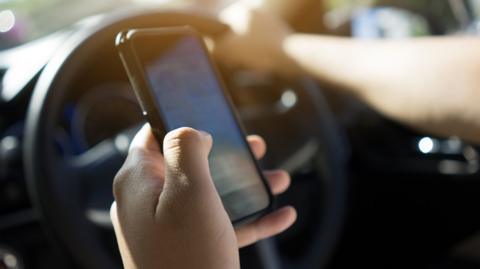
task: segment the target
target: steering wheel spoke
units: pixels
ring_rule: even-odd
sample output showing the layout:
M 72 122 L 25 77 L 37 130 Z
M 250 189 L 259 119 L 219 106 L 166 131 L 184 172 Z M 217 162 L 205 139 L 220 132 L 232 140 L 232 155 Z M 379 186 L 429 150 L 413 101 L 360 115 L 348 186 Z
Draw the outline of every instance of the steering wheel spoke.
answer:
M 113 140 L 109 139 L 104 141 L 82 154 L 78 156 L 73 157 L 66 160 L 67 166 L 71 169 L 73 174 L 74 174 L 87 184 L 94 184 L 108 179 L 112 179 L 115 174 L 115 168 L 118 169 L 125 157 L 117 148 Z
M 69 158 L 64 161 L 64 173 L 70 180 L 69 184 L 73 184 L 80 188 L 81 192 L 80 198 L 85 208 L 85 212 L 87 219 L 99 226 L 106 227 L 111 227 L 109 215 L 109 210 L 110 206 L 113 201 L 112 188 L 112 184 L 116 173 L 123 163 L 126 157 L 130 143 L 136 133 L 142 125 L 138 125 L 122 132 L 113 138 L 104 140 L 81 155 Z

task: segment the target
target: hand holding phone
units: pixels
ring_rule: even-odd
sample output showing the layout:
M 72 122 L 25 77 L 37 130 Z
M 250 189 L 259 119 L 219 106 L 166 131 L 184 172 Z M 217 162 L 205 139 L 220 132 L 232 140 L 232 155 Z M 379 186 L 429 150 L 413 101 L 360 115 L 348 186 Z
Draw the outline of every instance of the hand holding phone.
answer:
M 146 124 L 132 142 L 127 160 L 114 179 L 114 192 L 116 200 L 111 209 L 111 217 L 123 262 L 124 268 L 207 268 L 212 269 L 239 268 L 238 248 L 254 243 L 259 240 L 280 233 L 291 225 L 295 219 L 295 211 L 290 207 L 286 207 L 262 217 L 256 221 L 234 229 L 210 177 L 207 156 L 212 144 L 211 137 L 191 128 L 180 128 L 168 133 L 163 141 L 164 155 L 160 154 L 161 145 L 156 141 L 150 127 Z M 273 193 L 278 194 L 286 190 L 289 182 L 288 174 L 281 171 L 270 171 L 265 173 Z M 249 136 L 248 141 L 256 157 L 261 158 L 265 152 L 265 144 L 258 136 Z
M 214 65 L 199 34 L 190 27 L 175 27 L 156 29 L 137 29 L 121 32 L 117 37 L 117 45 L 123 63 L 144 113 L 153 129 L 157 140 L 161 143 L 165 134 L 170 131 L 182 127 L 190 127 L 210 133 L 213 138 L 213 147 L 209 157 L 210 172 L 225 209 L 234 224 L 252 221 L 270 210 L 272 206 L 272 195 L 265 179 L 245 139 L 245 135 Z

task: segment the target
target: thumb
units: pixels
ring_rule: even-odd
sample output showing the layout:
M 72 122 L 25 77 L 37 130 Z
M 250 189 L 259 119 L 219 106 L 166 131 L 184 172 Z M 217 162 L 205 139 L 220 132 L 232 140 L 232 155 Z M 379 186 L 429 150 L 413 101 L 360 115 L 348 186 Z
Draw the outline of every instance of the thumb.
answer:
M 173 192 L 177 194 L 186 190 L 214 190 L 209 168 L 208 156 L 212 147 L 212 138 L 210 134 L 190 128 L 179 128 L 168 133 L 164 138 L 163 147 L 165 163 L 165 183 L 164 188 L 165 192 Z

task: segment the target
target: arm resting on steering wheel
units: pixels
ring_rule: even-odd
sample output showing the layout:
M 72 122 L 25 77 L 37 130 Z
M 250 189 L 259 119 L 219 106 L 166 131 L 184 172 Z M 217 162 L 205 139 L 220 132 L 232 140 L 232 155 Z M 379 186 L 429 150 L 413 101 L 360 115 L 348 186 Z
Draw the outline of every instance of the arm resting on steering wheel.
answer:
M 452 37 L 425 38 L 396 40 L 361 40 L 294 33 L 280 17 L 266 9 L 252 6 L 243 1 L 239 1 L 222 12 L 219 17 L 232 27 L 233 33 L 219 41 L 216 50 L 217 55 L 232 64 L 246 66 L 262 71 L 273 71 L 288 75 L 308 72 L 317 78 L 343 87 L 385 115 L 413 127 L 442 136 L 457 136 L 475 142 L 480 142 L 480 107 L 477 102 L 480 98 L 480 38 Z
M 342 86 L 385 115 L 418 129 L 444 136 L 454 135 L 473 142 L 480 142 L 480 63 L 480 38 L 454 37 L 424 38 L 388 41 L 382 40 L 360 40 L 312 35 L 292 34 L 285 39 L 283 46 L 286 55 L 298 64 L 299 68 L 312 74 L 318 78 Z

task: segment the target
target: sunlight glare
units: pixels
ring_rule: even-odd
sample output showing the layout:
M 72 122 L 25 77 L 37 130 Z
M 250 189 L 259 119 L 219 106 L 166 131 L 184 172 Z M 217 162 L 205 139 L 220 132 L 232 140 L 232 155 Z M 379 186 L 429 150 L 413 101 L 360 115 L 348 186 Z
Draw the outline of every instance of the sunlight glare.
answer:
M 15 16 L 13 12 L 14 11 L 8 10 L 2 10 L 4 11 L 0 11 L 0 31 L 1 33 L 5 33 L 9 31 L 14 27 L 15 23 Z

